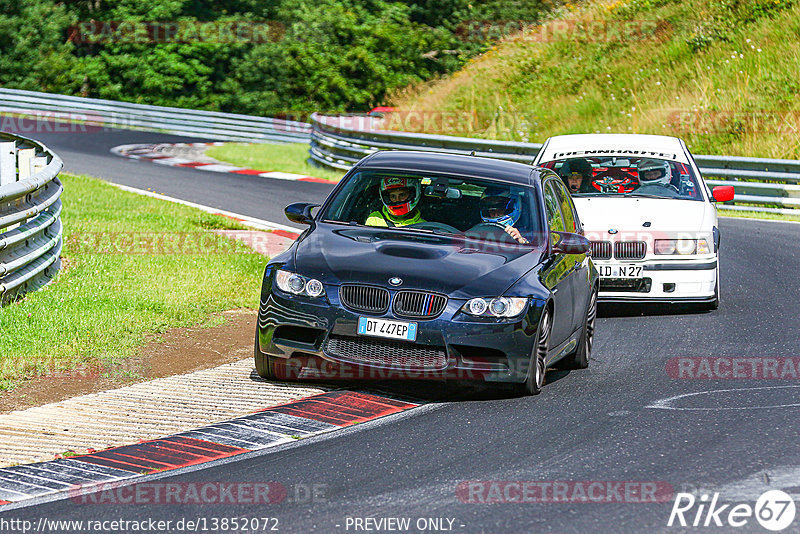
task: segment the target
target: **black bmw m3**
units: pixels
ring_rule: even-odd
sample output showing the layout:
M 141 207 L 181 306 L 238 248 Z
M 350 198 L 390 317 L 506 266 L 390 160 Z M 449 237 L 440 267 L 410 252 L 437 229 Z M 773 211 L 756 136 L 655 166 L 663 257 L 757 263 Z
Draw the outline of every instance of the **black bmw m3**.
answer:
M 515 383 L 523 393 L 540 393 L 548 365 L 587 368 L 594 332 L 599 277 L 589 256 L 589 247 L 568 191 L 557 175 L 548 169 L 487 158 L 414 152 L 393 151 L 371 154 L 353 167 L 321 206 L 301 203 L 286 207 L 287 218 L 309 226 L 287 251 L 273 258 L 265 267 L 255 343 L 255 367 L 262 378 L 287 380 L 382 379 L 433 379 Z

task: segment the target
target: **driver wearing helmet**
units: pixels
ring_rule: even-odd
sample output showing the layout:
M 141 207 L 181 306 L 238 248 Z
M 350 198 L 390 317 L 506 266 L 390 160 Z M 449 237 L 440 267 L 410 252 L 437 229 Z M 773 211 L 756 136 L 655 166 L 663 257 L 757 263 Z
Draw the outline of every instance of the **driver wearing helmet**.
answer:
M 521 215 L 521 205 L 518 197 L 505 188 L 494 187 L 490 187 L 483 191 L 480 201 L 481 218 L 484 223 L 500 225 L 512 237 L 520 243 L 525 244 L 530 243 L 527 239 L 521 235 L 520 231 L 514 227 Z
M 574 158 L 564 162 L 559 172 L 562 178 L 566 183 L 571 194 L 579 193 L 583 193 L 591 191 L 590 187 L 593 175 L 593 171 L 591 163 L 587 160 L 582 158 Z
M 640 187 L 651 186 L 670 187 L 675 188 L 671 184 L 672 177 L 669 162 L 665 160 L 646 159 L 639 162 L 637 165 L 638 178 L 640 183 Z
M 367 218 L 365 225 L 383 227 L 398 227 L 425 222 L 417 208 L 421 195 L 420 180 L 402 177 L 386 177 L 381 180 L 381 187 L 380 194 L 383 205 L 382 209 L 374 211 Z

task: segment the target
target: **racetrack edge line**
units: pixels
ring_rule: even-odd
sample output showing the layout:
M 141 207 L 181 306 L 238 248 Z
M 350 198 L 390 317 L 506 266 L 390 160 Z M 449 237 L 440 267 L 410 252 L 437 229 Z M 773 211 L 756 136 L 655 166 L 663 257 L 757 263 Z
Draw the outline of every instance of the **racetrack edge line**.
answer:
M 284 237 L 291 237 L 285 234 L 291 234 L 295 240 L 300 234 L 300 230 L 290 226 L 277 223 L 207 206 L 153 192 L 111 182 L 106 182 L 111 185 L 124 191 L 140 195 L 158 199 L 198 209 L 211 214 L 219 215 L 234 219 L 240 222 L 244 225 L 261 230 L 285 232 Z

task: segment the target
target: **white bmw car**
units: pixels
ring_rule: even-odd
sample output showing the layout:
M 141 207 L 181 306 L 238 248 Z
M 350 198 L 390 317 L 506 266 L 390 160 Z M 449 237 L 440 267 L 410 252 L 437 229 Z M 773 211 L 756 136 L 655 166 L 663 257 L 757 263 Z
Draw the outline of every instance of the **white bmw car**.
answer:
M 631 134 L 579 134 L 553 137 L 547 140 L 535 159 L 534 164 L 555 170 L 569 187 L 585 231 L 592 244 L 592 258 L 601 276 L 599 300 L 609 302 L 635 301 L 673 303 L 695 302 L 716 310 L 720 300 L 719 261 L 718 253 L 720 240 L 715 203 L 733 199 L 733 186 L 720 186 L 711 191 L 704 181 L 693 158 L 682 140 L 673 137 Z

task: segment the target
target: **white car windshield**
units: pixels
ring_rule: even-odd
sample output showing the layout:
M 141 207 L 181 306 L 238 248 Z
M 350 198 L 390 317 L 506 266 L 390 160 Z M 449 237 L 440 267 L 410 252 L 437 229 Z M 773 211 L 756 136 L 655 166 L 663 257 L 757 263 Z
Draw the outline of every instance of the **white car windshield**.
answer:
M 571 158 L 552 161 L 541 165 L 557 172 L 567 186 L 573 196 L 621 196 L 666 198 L 688 200 L 703 200 L 700 184 L 690 166 L 680 162 L 648 157 L 626 157 L 603 156 L 599 157 Z

